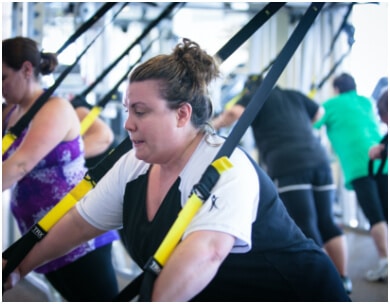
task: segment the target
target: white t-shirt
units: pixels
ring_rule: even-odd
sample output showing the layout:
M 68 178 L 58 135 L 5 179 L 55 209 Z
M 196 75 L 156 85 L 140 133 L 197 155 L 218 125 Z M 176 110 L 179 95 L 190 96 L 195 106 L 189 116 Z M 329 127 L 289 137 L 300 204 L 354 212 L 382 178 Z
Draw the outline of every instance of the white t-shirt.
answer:
M 212 190 L 210 196 L 195 216 L 185 231 L 183 238 L 192 232 L 202 230 L 209 230 L 225 232 L 234 236 L 236 240 L 232 252 L 248 252 L 251 247 L 251 236 L 252 224 L 256 217 L 259 199 L 259 181 L 256 171 L 245 153 L 239 149 L 235 149 L 230 158 L 233 167 L 222 173 L 219 180 Z M 86 195 L 76 206 L 82 217 L 92 225 L 99 229 L 110 230 L 122 228 L 123 199 L 127 183 L 136 179 L 147 172 L 151 165 L 135 158 L 134 150 L 130 150 L 117 161 L 113 167 L 98 183 L 95 188 Z M 181 195 L 181 205 L 184 206 L 190 196 L 193 186 L 198 183 L 206 168 L 210 165 L 221 146 L 214 145 L 224 140 L 215 136 L 204 137 L 180 174 L 181 181 L 179 188 Z

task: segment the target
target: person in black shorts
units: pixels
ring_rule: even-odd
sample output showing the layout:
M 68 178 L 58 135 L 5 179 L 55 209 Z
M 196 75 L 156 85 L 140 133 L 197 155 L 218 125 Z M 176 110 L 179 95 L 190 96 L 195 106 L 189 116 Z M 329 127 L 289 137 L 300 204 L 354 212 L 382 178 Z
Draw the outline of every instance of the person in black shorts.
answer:
M 333 206 L 335 199 L 335 186 L 327 153 L 323 145 L 313 131 L 312 123 L 319 118 L 323 110 L 317 103 L 298 91 L 286 89 L 276 86 L 271 92 L 263 107 L 256 117 L 251 125 L 259 155 L 258 162 L 265 168 L 268 175 L 273 179 L 282 200 L 291 216 L 307 237 L 313 239 L 319 246 L 324 248 L 334 263 L 343 281 L 347 293 L 352 293 L 352 282 L 347 275 L 348 257 L 346 238 L 334 219 Z M 243 96 L 237 103 L 212 120 L 215 129 L 230 126 L 240 117 L 262 81 L 262 75 L 249 75 L 244 87 Z

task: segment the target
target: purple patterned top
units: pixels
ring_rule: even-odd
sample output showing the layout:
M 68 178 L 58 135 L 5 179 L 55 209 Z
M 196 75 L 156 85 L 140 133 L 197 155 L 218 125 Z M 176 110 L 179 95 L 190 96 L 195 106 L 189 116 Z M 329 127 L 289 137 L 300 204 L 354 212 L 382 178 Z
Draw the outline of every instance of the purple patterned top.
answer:
M 86 172 L 82 138 L 80 136 L 69 142 L 62 142 L 34 167 L 34 169 L 11 188 L 11 210 L 18 224 L 21 233 L 24 234 L 36 223 L 40 220 L 75 186 L 82 180 Z M 97 248 L 107 244 L 119 238 L 117 231 L 110 231 L 95 239 L 83 244 L 64 256 L 48 263 L 35 270 L 40 273 L 47 273 L 53 271 L 74 261 Z M 27 133 L 27 128 L 15 141 L 3 156 L 3 161 L 13 154 Z

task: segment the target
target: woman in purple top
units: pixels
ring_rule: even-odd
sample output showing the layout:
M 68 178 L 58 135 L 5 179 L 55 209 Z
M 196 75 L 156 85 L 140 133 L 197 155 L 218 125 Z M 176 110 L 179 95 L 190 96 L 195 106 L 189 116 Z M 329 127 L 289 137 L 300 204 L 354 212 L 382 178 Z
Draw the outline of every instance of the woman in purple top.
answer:
M 15 141 L 3 156 L 2 177 L 3 191 L 11 189 L 11 210 L 22 234 L 26 233 L 31 227 L 42 218 L 76 185 L 82 180 L 85 174 L 84 144 L 80 134 L 80 123 L 77 115 L 69 101 L 53 95 L 33 118 L 29 125 Z M 116 231 L 110 231 L 95 239 L 75 248 L 67 254 L 36 269 L 36 272 L 43 273 L 50 282 L 67 301 L 102 301 L 111 299 L 119 292 L 111 257 L 112 242 L 118 238 Z M 39 82 L 39 74 L 45 75 L 51 73 L 58 63 L 55 54 L 40 52 L 35 41 L 22 37 L 2 40 L 2 93 L 7 105 L 3 118 L 3 132 L 17 123 L 44 91 Z

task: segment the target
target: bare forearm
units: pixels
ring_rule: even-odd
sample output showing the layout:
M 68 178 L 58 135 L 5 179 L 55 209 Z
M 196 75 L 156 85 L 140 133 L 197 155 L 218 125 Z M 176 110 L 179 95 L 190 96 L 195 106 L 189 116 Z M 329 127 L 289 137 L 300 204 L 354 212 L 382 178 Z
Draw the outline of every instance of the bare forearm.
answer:
M 189 301 L 206 287 L 217 273 L 218 269 L 228 253 L 233 243 L 233 238 L 227 235 L 226 241 L 222 247 L 218 246 L 221 244 L 216 244 L 213 239 L 206 239 L 202 240 L 198 237 L 190 239 L 191 235 L 181 244 L 177 247 L 159 275 L 155 283 L 152 296 L 152 301 Z
M 243 106 L 239 105 L 234 105 L 234 106 L 227 110 L 226 110 L 214 119 L 213 119 L 212 123 L 213 127 L 217 130 L 221 128 L 226 127 L 232 125 L 235 121 L 239 119 L 245 109 Z
M 10 187 L 21 179 L 29 172 L 28 164 L 22 161 L 15 161 L 15 162 L 10 159 L 7 160 L 2 163 L 2 191 L 3 191 L 10 188 Z
M 45 263 L 63 255 L 82 243 L 95 237 L 104 232 L 95 228 L 84 221 L 75 208 L 72 208 L 67 214 L 63 216 L 57 224 L 55 224 L 45 237 L 39 242 L 33 248 L 19 266 L 19 270 L 22 276 L 24 276 L 37 267 Z
M 99 138 L 94 137 L 96 136 L 86 136 L 83 138 L 84 142 L 84 148 L 85 158 L 88 158 L 96 156 L 106 151 L 110 146 L 113 140 L 113 137 Z

